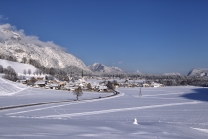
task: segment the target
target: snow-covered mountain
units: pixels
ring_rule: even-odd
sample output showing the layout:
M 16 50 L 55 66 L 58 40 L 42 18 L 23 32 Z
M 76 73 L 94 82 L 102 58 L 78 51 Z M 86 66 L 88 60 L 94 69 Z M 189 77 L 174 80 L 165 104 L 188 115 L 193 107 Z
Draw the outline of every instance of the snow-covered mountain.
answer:
M 90 72 L 89 68 L 79 59 L 72 55 L 64 51 L 61 47 L 57 45 L 52 42 L 44 42 L 39 40 L 38 37 L 32 36 L 28 36 L 24 34 L 23 30 L 16 30 L 15 27 L 14 27 L 9 24 L 3 24 L 5 25 L 0 25 L 0 55 L 4 55 L 11 56 L 16 58 L 18 62 L 22 61 L 24 56 L 29 62 L 29 59 L 33 59 L 38 61 L 42 66 L 48 67 L 61 68 L 65 68 L 70 66 L 74 66 L 82 69 L 86 71 Z
M 178 73 L 165 73 L 161 75 L 170 76 L 180 76 L 182 74 Z
M 122 73 L 123 72 L 120 68 L 116 67 L 108 67 L 102 64 L 96 63 L 92 64 L 94 65 L 89 65 L 88 67 L 92 72 L 101 73 Z
M 132 74 L 143 74 L 138 70 L 137 70 Z
M 193 69 L 189 72 L 187 76 L 208 76 L 208 68 L 204 69 L 199 69 L 195 68 Z

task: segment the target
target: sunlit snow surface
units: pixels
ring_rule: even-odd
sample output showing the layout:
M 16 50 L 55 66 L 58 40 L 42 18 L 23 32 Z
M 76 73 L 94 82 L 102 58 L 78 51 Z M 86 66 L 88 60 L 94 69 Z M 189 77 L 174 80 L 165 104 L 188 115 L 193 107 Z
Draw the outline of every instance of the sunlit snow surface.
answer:
M 23 71 L 26 70 L 27 72 L 30 68 L 32 74 L 36 69 L 34 66 L 27 64 L 20 63 L 16 62 L 8 61 L 9 60 L 0 59 L 0 65 L 4 66 L 2 67 L 4 68 L 8 68 L 6 67 L 11 66 L 15 71 L 17 73 L 20 75 L 22 74 L 23 76 Z
M 119 88 L 120 94 L 115 97 L 102 99 L 72 102 L 52 104 L 6 110 L 0 111 L 0 138 L 36 139 L 43 138 L 61 139 L 76 138 L 98 138 L 109 139 L 120 138 L 159 139 L 204 139 L 208 138 L 208 89 L 196 87 L 166 87 L 162 88 L 142 88 L 142 96 L 139 96 L 139 88 Z M 34 102 L 51 101 L 69 99 L 75 99 L 74 95 L 60 91 L 46 90 L 27 88 L 21 92 L 21 96 L 17 94 L 8 96 L 0 96 L 1 105 L 7 106 L 9 105 L 22 104 Z M 95 93 L 96 94 L 90 93 L 85 98 L 97 97 L 101 94 Z M 133 124 L 135 118 L 137 119 L 138 125 Z M 85 99 L 84 95 L 79 99 Z

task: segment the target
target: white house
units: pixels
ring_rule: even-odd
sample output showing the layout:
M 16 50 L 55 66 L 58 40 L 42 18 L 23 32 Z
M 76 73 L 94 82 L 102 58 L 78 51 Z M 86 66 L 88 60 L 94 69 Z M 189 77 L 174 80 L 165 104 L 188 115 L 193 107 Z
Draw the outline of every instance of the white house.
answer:
M 161 87 L 162 84 L 157 83 L 153 82 L 151 83 L 151 87 Z
M 99 86 L 99 91 L 102 91 L 107 90 L 107 86 Z
M 150 85 L 145 83 L 141 85 L 144 87 L 149 87 Z
M 37 81 L 33 84 L 36 85 L 33 87 L 44 87 L 46 85 L 46 81 Z
M 81 83 L 86 83 L 85 79 L 83 78 L 81 79 L 79 79 L 78 82 Z

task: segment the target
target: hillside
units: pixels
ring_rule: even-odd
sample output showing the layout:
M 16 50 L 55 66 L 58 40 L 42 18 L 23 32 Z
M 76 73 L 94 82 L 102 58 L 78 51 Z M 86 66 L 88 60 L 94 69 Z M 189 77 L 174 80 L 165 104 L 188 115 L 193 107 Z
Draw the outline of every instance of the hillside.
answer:
M 26 86 L 21 84 L 9 81 L 4 79 L 0 77 L 0 96 L 11 96 L 20 92 L 21 91 L 25 90 L 26 88 Z
M 206 69 L 201 69 L 195 68 L 191 70 L 187 75 L 188 76 L 208 76 L 208 69 L 204 68 Z
M 4 68 L 8 68 L 6 67 L 10 66 L 14 69 L 16 73 L 20 74 L 24 74 L 23 73 L 24 70 L 28 71 L 28 69 L 30 69 L 32 74 L 36 69 L 34 66 L 27 64 L 15 62 L 10 61 L 6 60 L 0 59 L 0 65 L 4 66 L 2 67 Z
M 26 59 L 26 63 L 29 63 L 29 60 L 32 59 L 36 60 L 43 66 L 50 68 L 50 67 L 57 68 L 65 68 L 70 66 L 74 66 L 89 72 L 90 71 L 86 65 L 79 59 L 74 56 L 73 55 L 66 52 L 61 47 L 57 45 L 52 42 L 44 42 L 39 40 L 38 37 L 25 35 L 23 31 L 21 30 L 19 31 L 12 28 L 15 28 L 8 24 L 3 24 L 5 25 L 0 25 L 0 54 L 2 57 L 5 56 L 9 56 L 13 57 L 19 62 L 23 61 L 24 56 Z

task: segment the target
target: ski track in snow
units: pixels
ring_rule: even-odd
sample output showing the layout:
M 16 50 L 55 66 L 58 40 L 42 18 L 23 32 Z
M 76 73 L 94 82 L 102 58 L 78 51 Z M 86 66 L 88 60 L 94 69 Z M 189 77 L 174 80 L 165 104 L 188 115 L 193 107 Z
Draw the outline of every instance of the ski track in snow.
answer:
M 196 128 L 192 128 L 199 131 L 204 132 L 208 134 L 208 129 Z
M 58 119 L 62 118 L 78 116 L 92 115 L 99 114 L 117 112 L 128 111 L 133 110 L 137 110 L 155 108 L 173 106 L 196 104 L 202 103 L 204 102 L 196 101 L 179 103 L 175 103 L 156 105 L 145 106 L 137 107 L 125 108 L 115 109 L 111 109 L 98 111 L 86 112 L 78 113 L 74 113 L 68 114 L 64 109 L 64 114 L 57 112 L 58 111 L 54 108 L 58 108 L 62 110 L 63 111 L 60 107 L 77 104 L 81 104 L 83 103 L 99 101 L 103 100 L 110 99 L 123 96 L 126 95 L 123 93 L 119 94 L 119 95 L 108 98 L 104 98 L 100 100 L 101 99 L 95 100 L 87 100 L 79 102 L 73 102 L 69 104 L 65 104 L 61 105 L 47 107 L 34 109 L 30 110 L 22 111 L 11 113 L 9 113 L 5 114 L 11 117 L 19 117 L 23 118 L 25 116 L 10 116 L 13 115 L 20 114 L 37 111 L 49 109 L 52 109 L 56 112 L 54 113 L 58 113 L 58 115 L 50 115 L 46 116 L 32 117 L 35 118 L 58 118 Z M 151 95 L 144 95 L 141 97 L 146 98 L 164 99 L 180 99 L 178 98 L 166 98 L 156 97 L 159 96 L 163 96 L 179 94 L 183 94 L 186 92 L 178 92 L 174 93 L 163 94 Z M 173 91 L 165 91 L 168 92 L 175 92 Z M 136 97 L 140 97 L 138 96 L 133 96 Z M 165 90 L 161 90 L 159 91 L 163 91 Z M 183 100 L 182 98 L 181 100 Z
M 92 118 L 93 120 L 97 121 L 110 115 L 106 115 L 112 113 L 113 117 L 106 121 L 110 123 L 114 120 L 119 123 L 126 123 L 122 121 L 126 116 L 127 122 L 128 123 L 132 124 L 131 118 L 138 116 L 133 113 L 141 110 L 141 112 L 146 111 L 148 118 L 144 112 L 144 114 L 137 117 L 141 117 L 146 117 L 139 120 L 145 122 L 153 123 L 158 121 L 165 125 L 169 125 L 173 124 L 180 125 L 184 126 L 185 124 L 190 129 L 196 130 L 196 132 L 202 132 L 206 134 L 208 133 L 206 115 L 206 113 L 201 112 L 201 109 L 199 109 L 199 113 L 202 114 L 200 119 L 198 116 L 198 113 L 194 113 L 193 116 L 189 117 L 189 112 L 193 111 L 197 108 L 201 106 L 207 106 L 202 104 L 202 103 L 206 104 L 206 102 L 200 101 L 196 101 L 180 97 L 180 95 L 187 94 L 191 91 L 180 90 L 176 91 L 160 90 L 154 90 L 148 89 L 147 94 L 145 90 L 144 96 L 137 96 L 137 90 L 132 91 L 127 89 L 119 92 L 124 92 L 112 97 L 92 100 L 87 100 L 67 103 L 46 105 L 22 108 L 20 109 L 8 110 L 4 115 L 11 118 L 14 118 L 14 120 L 20 120 L 17 118 L 22 118 L 22 120 L 26 119 L 30 121 L 42 120 L 51 120 L 55 119 L 60 120 L 66 120 L 72 118 L 76 119 L 76 117 L 80 117 L 77 119 L 83 119 L 88 120 L 88 116 Z M 101 109 L 93 108 L 86 106 L 87 109 L 83 109 L 84 103 L 97 102 L 95 101 L 110 100 L 105 103 L 113 103 L 115 100 L 111 98 L 116 98 L 115 101 L 117 105 L 129 99 L 130 101 L 141 100 L 141 103 L 132 103 L 132 105 L 124 105 L 117 107 L 102 107 Z M 167 113 L 172 111 L 171 109 L 176 112 L 173 113 L 175 117 L 171 118 L 165 117 L 159 117 L 153 118 L 154 114 L 158 114 L 160 111 L 160 107 L 162 111 L 162 116 L 167 109 Z M 189 119 L 184 120 L 179 117 L 183 114 L 187 115 Z M 94 137 L 89 134 L 79 134 L 78 136 L 86 135 L 82 137 Z M 72 107 L 72 112 L 67 106 L 74 105 L 77 104 L 82 104 L 77 106 Z M 131 114 L 127 116 L 124 114 L 124 118 L 119 115 L 124 113 Z M 175 110 L 176 106 L 178 106 L 179 110 Z M 148 113 L 148 112 L 153 110 L 153 113 Z M 164 116 L 169 116 L 172 114 L 168 114 Z M 150 103 L 153 99 L 154 103 Z M 144 101 L 144 105 L 136 105 L 139 104 L 143 104 Z M 142 123 L 139 127 L 143 127 Z M 88 104 L 91 106 L 95 104 Z M 94 132 L 94 128 L 93 130 L 90 134 Z M 186 108 L 187 109 L 188 115 L 186 112 Z M 21 89 L 27 89 L 26 87 Z M 203 123 L 205 125 L 199 125 Z M 78 109 L 74 111 L 77 107 Z M 148 103 L 145 102 L 147 100 Z M 167 129 L 168 131 L 171 129 Z M 100 103 L 95 103 L 96 104 Z
M 147 98 L 160 99 L 165 99 L 178 100 L 185 100 L 182 98 L 168 98 L 164 97 L 166 98 L 160 97 L 144 97 L 142 98 Z M 140 97 L 138 96 L 133 96 L 136 97 Z
M 106 113 L 119 112 L 125 111 L 136 110 L 146 109 L 155 108 L 163 107 L 174 106 L 184 105 L 197 104 L 202 103 L 204 102 L 194 101 L 192 102 L 176 103 L 165 104 L 159 105 L 142 106 L 140 107 L 125 108 L 115 109 L 104 110 L 98 111 L 86 112 L 78 113 L 66 114 L 54 115 L 35 117 L 38 118 L 63 118 L 67 117 L 68 118 L 76 116 L 84 116 L 89 115 L 102 114 Z
M 143 95 L 143 97 L 156 96 L 164 96 L 169 95 L 180 94 L 184 94 L 184 92 L 180 92 L 176 93 L 172 93 L 164 94 L 150 95 Z M 134 97 L 138 97 L 140 96 L 136 96 Z
M 47 107 L 34 109 L 32 110 L 22 111 L 13 113 L 9 113 L 5 115 L 12 115 L 24 113 L 36 111 L 48 109 L 55 108 L 59 108 L 65 106 L 79 104 L 91 102 L 93 102 L 105 100 L 119 97 L 124 96 L 124 93 L 121 93 L 121 94 L 114 96 L 100 99 L 88 100 L 86 100 L 78 102 L 72 102 L 68 104 L 59 105 Z

